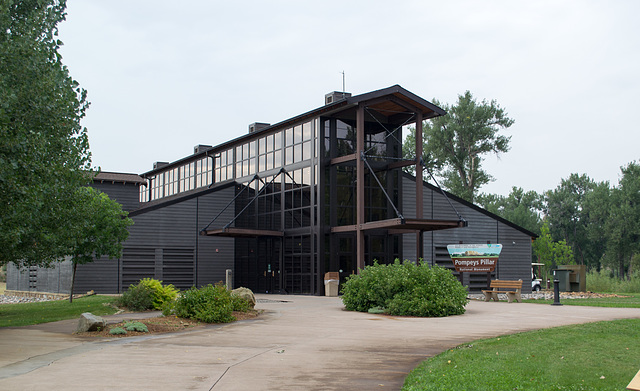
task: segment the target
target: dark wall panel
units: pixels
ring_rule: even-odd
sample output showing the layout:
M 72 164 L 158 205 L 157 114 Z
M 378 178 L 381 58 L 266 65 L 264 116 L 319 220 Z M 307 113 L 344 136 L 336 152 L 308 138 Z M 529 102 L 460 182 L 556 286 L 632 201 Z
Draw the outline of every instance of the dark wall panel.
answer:
M 103 182 L 93 182 L 91 186 L 107 194 L 112 199 L 120 203 L 124 211 L 131 211 L 140 207 L 139 196 L 139 185 L 130 183 L 125 184 L 121 183 Z
M 424 232 L 424 250 L 425 260 L 432 264 L 436 263 L 446 267 L 452 267 L 451 261 L 447 258 L 445 250 L 448 244 L 466 243 L 471 244 L 499 243 L 504 246 L 499 260 L 497 269 L 492 278 L 509 279 L 523 279 L 523 292 L 530 292 L 531 240 L 530 236 L 473 207 L 450 198 L 453 209 L 440 191 L 425 185 L 424 190 L 424 218 L 455 220 L 459 219 L 456 211 L 468 222 L 468 227 L 428 232 Z M 415 217 L 415 183 L 413 179 L 403 176 L 403 216 L 408 217 Z M 403 258 L 414 261 L 416 257 L 416 234 L 403 234 Z M 486 274 L 469 276 L 466 272 L 465 283 L 473 290 L 482 289 L 486 279 Z
M 201 286 L 209 284 L 214 284 L 220 281 L 225 282 L 225 274 L 227 269 L 234 270 L 234 259 L 235 255 L 234 238 L 204 236 L 198 235 L 198 245 L 197 284 Z M 198 209 L 197 232 L 207 226 L 229 203 L 235 195 L 234 187 L 230 187 L 216 192 L 203 196 L 198 199 Z M 211 226 L 211 228 L 221 228 L 232 220 L 234 216 L 234 205 L 231 205 L 221 214 Z

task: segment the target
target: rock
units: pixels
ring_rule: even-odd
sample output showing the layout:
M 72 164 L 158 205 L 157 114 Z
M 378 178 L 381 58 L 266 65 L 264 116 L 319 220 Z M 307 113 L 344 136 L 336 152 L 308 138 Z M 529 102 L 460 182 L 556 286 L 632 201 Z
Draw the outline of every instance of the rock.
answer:
M 232 290 L 231 293 L 232 295 L 240 297 L 244 299 L 249 302 L 251 308 L 255 308 L 256 301 L 254 293 L 249 289 L 247 288 L 242 287 Z
M 94 315 L 90 313 L 83 313 L 80 318 L 76 332 L 78 333 L 90 331 L 98 331 L 98 329 L 103 329 L 106 325 L 106 321 L 101 317 Z

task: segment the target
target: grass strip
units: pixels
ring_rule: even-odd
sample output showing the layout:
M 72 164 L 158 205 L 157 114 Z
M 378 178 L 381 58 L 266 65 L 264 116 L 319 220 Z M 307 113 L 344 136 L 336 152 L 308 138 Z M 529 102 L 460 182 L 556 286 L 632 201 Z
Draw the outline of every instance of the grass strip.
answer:
M 405 380 L 403 391 L 426 390 L 623 390 L 638 371 L 640 363 L 640 319 L 626 319 L 615 321 L 610 321 L 560 327 L 510 335 L 465 344 L 427 360 L 411 372 Z
M 105 304 L 113 303 L 115 297 L 95 295 L 74 299 L 72 304 L 65 300 L 29 303 L 7 304 L 0 305 L 0 327 L 17 326 L 23 326 L 43 323 L 76 318 L 85 312 L 91 312 L 92 314 L 100 316 L 113 314 L 117 310 Z
M 564 305 L 589 306 L 600 307 L 632 308 L 640 308 L 640 293 L 618 293 L 621 297 L 592 298 L 584 299 L 561 299 L 560 303 Z M 529 299 L 522 301 L 527 303 L 544 304 L 549 304 L 553 303 L 553 300 L 539 300 Z

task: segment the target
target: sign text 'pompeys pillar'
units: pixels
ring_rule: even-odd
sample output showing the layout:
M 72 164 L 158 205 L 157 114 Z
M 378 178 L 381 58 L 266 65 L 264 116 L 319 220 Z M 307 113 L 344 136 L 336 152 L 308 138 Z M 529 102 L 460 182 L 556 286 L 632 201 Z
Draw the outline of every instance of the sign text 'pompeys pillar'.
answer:
M 502 248 L 502 244 L 459 244 L 457 245 L 448 245 L 447 249 L 457 272 L 494 272 Z

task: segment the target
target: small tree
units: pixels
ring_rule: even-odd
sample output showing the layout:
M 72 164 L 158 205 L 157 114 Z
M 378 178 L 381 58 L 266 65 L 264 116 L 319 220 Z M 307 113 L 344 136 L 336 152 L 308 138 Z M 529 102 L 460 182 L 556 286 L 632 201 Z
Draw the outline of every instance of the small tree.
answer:
M 91 187 L 83 187 L 78 189 L 74 198 L 75 206 L 72 210 L 72 215 L 69 216 L 70 229 L 67 237 L 72 258 L 72 276 L 70 292 L 70 303 L 72 301 L 77 265 L 90 263 L 104 255 L 110 258 L 120 258 L 122 251 L 122 244 L 127 238 L 129 234 L 127 228 L 134 223 L 121 208 L 120 204 L 112 200 L 105 194 Z
M 557 242 L 553 240 L 550 234 L 548 222 L 546 220 L 541 227 L 541 234 L 533 243 L 533 249 L 534 253 L 538 258 L 539 262 L 544 264 L 546 270 L 553 269 L 559 264 L 574 264 L 574 259 L 573 252 L 570 246 L 563 240 Z

